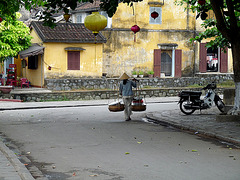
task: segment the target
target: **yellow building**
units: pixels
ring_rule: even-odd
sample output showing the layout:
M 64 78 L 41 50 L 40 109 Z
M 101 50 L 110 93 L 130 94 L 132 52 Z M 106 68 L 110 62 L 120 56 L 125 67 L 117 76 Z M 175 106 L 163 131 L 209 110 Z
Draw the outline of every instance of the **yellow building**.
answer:
M 165 1 L 163 0 L 145 0 L 135 3 L 130 7 L 125 3 L 120 3 L 115 14 L 112 18 L 108 18 L 108 25 L 102 32 L 107 39 L 107 43 L 103 46 L 103 73 L 105 73 L 110 77 L 118 76 L 125 72 L 131 74 L 132 71 L 144 71 L 145 73 L 149 70 L 154 70 L 154 75 L 158 77 L 172 77 L 191 76 L 197 73 L 210 73 L 215 72 L 221 73 L 232 72 L 231 68 L 231 53 L 223 54 L 220 49 L 211 50 L 206 48 L 204 44 L 190 43 L 189 39 L 196 36 L 199 32 L 205 30 L 200 27 L 201 19 L 196 20 L 196 15 L 188 11 L 184 11 L 184 7 L 175 5 L 174 0 Z M 74 11 L 72 11 L 72 21 L 75 23 L 83 22 L 85 17 L 93 11 L 97 9 L 103 15 L 107 16 L 106 12 L 101 11 L 99 7 L 99 0 L 98 3 L 86 3 L 80 6 Z M 135 33 L 130 28 L 136 24 L 141 30 Z
M 44 86 L 44 79 L 49 78 L 64 78 L 62 77 L 74 78 L 85 77 L 89 76 L 94 77 L 98 77 L 102 76 L 102 57 L 103 45 L 106 41 L 103 35 L 100 33 L 95 37 L 92 32 L 85 28 L 84 24 L 58 23 L 56 27 L 52 29 L 52 28 L 44 26 L 42 22 L 32 22 L 31 26 L 32 46 L 28 49 L 24 51 L 20 52 L 20 58 L 22 61 L 22 76 L 27 78 L 31 83 L 31 85 L 35 86 L 40 87 Z

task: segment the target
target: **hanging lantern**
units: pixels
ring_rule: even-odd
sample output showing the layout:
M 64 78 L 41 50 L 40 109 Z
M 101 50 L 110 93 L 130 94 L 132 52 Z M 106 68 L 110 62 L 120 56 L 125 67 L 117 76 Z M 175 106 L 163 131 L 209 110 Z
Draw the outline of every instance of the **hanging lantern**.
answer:
M 136 25 L 135 25 L 131 27 L 131 31 L 135 32 L 133 33 L 135 34 L 140 31 L 140 27 Z
M 155 11 L 151 13 L 151 17 L 155 19 L 160 15 Z
M 206 0 L 198 0 L 198 4 L 203 5 L 206 3 Z
M 99 31 L 103 30 L 107 25 L 107 18 L 104 16 L 99 14 L 99 12 L 92 12 L 92 14 L 86 17 L 84 21 L 84 24 L 86 28 L 92 31 L 95 36 L 99 33 Z
M 0 24 L 3 20 L 2 17 L 0 17 Z
M 134 42 L 136 42 L 136 33 L 140 31 L 140 27 L 136 25 L 135 25 L 131 27 L 131 31 L 135 32 L 134 33 Z
M 66 14 L 68 13 L 64 14 L 64 18 L 66 22 L 68 22 L 70 17 L 70 14 Z
M 51 70 L 52 67 L 50 66 L 48 66 L 48 70 Z

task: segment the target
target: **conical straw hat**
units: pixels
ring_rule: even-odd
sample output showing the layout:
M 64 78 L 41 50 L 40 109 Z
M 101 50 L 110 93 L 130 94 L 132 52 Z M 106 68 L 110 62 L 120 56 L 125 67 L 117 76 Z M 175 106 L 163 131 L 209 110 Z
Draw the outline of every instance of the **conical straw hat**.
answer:
M 130 77 L 125 73 L 124 73 L 118 78 L 122 80 L 125 79 L 129 79 Z

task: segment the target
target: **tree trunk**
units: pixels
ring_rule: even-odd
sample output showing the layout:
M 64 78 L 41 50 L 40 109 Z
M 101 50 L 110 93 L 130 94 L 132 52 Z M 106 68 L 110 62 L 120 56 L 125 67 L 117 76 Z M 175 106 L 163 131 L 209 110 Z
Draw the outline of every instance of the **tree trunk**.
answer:
M 233 66 L 234 74 L 235 90 L 235 94 L 234 105 L 233 109 L 231 109 L 228 113 L 228 114 L 233 115 L 240 115 L 240 43 L 239 38 L 235 38 L 237 39 L 231 43 L 232 48 Z

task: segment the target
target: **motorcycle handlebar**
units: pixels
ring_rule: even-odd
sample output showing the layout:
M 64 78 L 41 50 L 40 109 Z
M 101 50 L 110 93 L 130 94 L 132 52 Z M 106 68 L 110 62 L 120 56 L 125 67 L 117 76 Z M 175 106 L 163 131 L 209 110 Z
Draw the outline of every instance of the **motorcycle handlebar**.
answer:
M 213 82 L 209 84 L 203 88 L 202 89 L 202 90 L 211 89 L 216 89 L 216 84 L 217 83 Z

